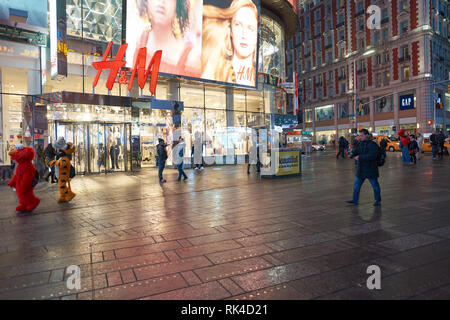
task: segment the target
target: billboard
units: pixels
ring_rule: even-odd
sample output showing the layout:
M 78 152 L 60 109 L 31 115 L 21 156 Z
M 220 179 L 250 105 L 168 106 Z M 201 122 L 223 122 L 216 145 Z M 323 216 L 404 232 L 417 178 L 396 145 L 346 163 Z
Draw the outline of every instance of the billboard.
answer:
M 39 27 L 43 29 L 47 29 L 47 0 L 34 0 L 31 4 L 29 0 L 0 0 L 0 20 L 8 20 L 10 13 L 15 12 L 12 10 L 17 10 L 21 11 L 26 14 L 27 19 L 26 21 L 26 25 Z M 18 26 L 19 28 L 22 26 Z
M 50 40 L 50 50 L 51 72 L 51 79 L 55 79 L 57 77 L 67 77 L 67 33 L 66 10 L 66 0 L 49 0 Z
M 243 86 L 256 87 L 257 50 L 259 15 L 259 0 L 126 0 L 126 17 L 127 67 L 133 68 L 138 57 L 139 49 L 147 47 L 147 61 L 150 61 L 155 52 L 159 50 L 163 52 L 159 72 L 166 74 L 187 77 Z

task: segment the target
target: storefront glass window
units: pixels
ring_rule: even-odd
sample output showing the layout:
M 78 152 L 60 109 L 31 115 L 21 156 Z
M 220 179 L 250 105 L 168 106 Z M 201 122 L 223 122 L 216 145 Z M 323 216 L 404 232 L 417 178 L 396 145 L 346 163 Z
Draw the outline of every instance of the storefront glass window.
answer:
M 331 120 L 334 118 L 334 109 L 333 105 L 327 105 L 329 106 L 317 107 L 315 108 L 316 116 L 316 121 L 320 121 Z
M 269 86 L 265 86 L 264 95 L 264 101 L 265 109 L 265 113 L 268 114 L 272 113 L 271 106 L 274 106 L 275 102 L 274 96 L 274 92 L 273 88 L 266 88 Z
M 262 113 L 257 113 L 247 112 L 246 117 L 247 115 L 247 127 L 251 127 L 263 125 L 264 123 L 264 118 Z
M 2 67 L 0 74 L 1 89 L 3 94 L 1 95 L 0 116 L 0 165 L 10 165 L 10 159 L 7 153 L 15 144 L 23 143 L 25 138 L 30 137 L 31 141 L 31 134 L 28 128 L 22 128 L 23 119 L 22 106 L 22 96 L 14 95 L 9 95 L 6 93 L 23 94 L 28 94 L 27 77 L 28 77 L 26 69 L 22 69 Z M 25 137 L 22 136 L 25 132 Z
M 234 110 L 246 111 L 246 102 L 245 91 L 238 90 L 234 90 L 233 96 L 234 102 Z
M 226 93 L 225 89 L 221 88 L 206 88 L 205 91 L 205 96 L 206 100 L 205 103 L 205 107 L 209 109 L 219 109 L 224 110 L 226 107 Z
M 225 111 L 213 110 L 206 110 L 206 121 L 205 152 L 204 152 L 206 156 L 221 155 L 226 155 L 227 149 L 227 136 L 226 115 Z
M 250 112 L 263 112 L 264 108 L 263 103 L 262 93 L 259 91 L 248 91 L 247 94 L 247 111 Z
M 393 112 L 393 96 L 391 95 L 386 97 L 380 97 L 382 98 L 377 97 L 374 99 L 376 99 L 374 103 L 375 103 L 375 113 L 382 113 L 389 112 Z
M 261 27 L 259 57 L 259 64 L 258 68 L 259 72 L 278 76 L 284 79 L 285 77 L 285 59 L 284 46 L 285 37 L 283 29 L 279 23 L 266 16 L 262 15 L 261 18 Z
M 195 133 L 200 132 L 203 137 L 204 129 L 204 124 L 203 120 L 204 116 L 204 109 L 189 108 L 185 108 L 182 114 L 182 130 L 184 134 L 183 136 L 185 140 L 186 146 L 186 150 L 185 157 L 191 157 L 191 152 L 193 141 L 194 141 Z
M 366 99 L 362 99 L 358 100 L 357 105 L 357 112 L 358 116 L 370 115 L 370 106 L 368 97 L 367 99 Z M 361 102 L 363 104 L 361 110 L 359 106 Z
M 203 108 L 204 106 L 204 95 L 203 86 L 201 85 L 191 85 L 181 84 L 180 91 L 180 101 L 184 101 L 184 106 L 191 107 L 199 107 Z

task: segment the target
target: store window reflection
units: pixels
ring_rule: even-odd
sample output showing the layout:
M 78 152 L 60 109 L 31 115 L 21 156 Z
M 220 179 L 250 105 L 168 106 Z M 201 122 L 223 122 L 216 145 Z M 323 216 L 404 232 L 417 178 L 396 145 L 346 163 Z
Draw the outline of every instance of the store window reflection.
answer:
M 205 107 L 211 109 L 225 109 L 226 105 L 226 93 L 225 89 L 219 88 L 210 88 L 205 90 Z
M 181 84 L 180 91 L 180 98 L 179 100 L 184 102 L 184 106 L 187 107 L 198 107 L 203 108 L 204 106 L 204 93 L 203 86 L 197 86 L 191 85 Z
M 349 105 L 346 101 L 345 103 L 342 103 L 338 104 L 339 116 L 341 118 L 347 118 L 349 115 Z
M 227 154 L 227 136 L 226 115 L 225 111 L 211 110 L 206 110 L 206 128 L 205 143 L 205 147 L 204 156 L 222 156 Z
M 375 104 L 375 113 L 393 112 L 393 97 L 391 94 L 390 96 L 384 97 L 376 97 Z

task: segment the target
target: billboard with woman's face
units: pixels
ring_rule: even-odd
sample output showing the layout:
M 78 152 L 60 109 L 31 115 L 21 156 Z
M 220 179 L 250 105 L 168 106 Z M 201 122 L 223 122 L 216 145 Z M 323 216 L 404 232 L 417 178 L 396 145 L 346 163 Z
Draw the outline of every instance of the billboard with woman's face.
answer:
M 150 63 L 150 59 L 157 50 L 163 51 L 160 69 L 161 73 L 202 79 L 245 86 L 256 87 L 256 67 L 258 28 L 258 0 L 126 0 L 126 40 L 128 44 L 127 57 L 127 66 L 133 68 L 140 48 L 147 47 L 147 63 Z

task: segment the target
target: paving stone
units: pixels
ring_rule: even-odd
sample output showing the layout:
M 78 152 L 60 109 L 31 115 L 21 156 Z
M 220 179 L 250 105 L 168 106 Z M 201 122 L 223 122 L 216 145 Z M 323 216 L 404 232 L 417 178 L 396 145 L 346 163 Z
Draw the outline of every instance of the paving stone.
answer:
M 433 243 L 441 241 L 442 239 L 429 235 L 425 234 L 413 234 L 404 237 L 398 238 L 391 240 L 384 241 L 379 243 L 379 245 L 385 247 L 400 251 L 402 251 L 415 248 L 420 246 L 424 246 Z
M 115 271 L 111 272 L 108 272 L 107 275 L 108 287 L 116 286 L 122 284 L 122 279 L 120 273 L 121 272 Z
M 182 246 L 176 241 L 167 242 L 141 246 L 129 248 L 115 250 L 116 258 L 123 258 L 142 255 L 150 253 L 155 253 L 179 248 Z
M 203 256 L 198 256 L 200 257 L 189 258 L 176 261 L 143 267 L 134 268 L 135 274 L 138 280 L 148 279 L 169 274 L 178 273 L 178 272 L 187 271 L 211 265 L 211 262 Z
M 274 250 L 265 245 L 259 245 L 255 246 L 247 247 L 235 249 L 208 254 L 205 256 L 214 263 L 217 264 L 233 261 L 245 259 L 252 257 L 266 254 L 274 252 Z
M 216 252 L 224 251 L 241 247 L 241 245 L 235 241 L 231 240 L 226 241 L 195 246 L 193 246 L 181 249 L 176 249 L 175 251 L 180 257 L 184 258 L 196 256 L 203 255 Z
M 263 258 L 257 257 L 242 260 L 215 265 L 215 266 L 198 269 L 194 271 L 200 278 L 204 282 L 225 278 L 240 274 L 254 271 L 267 268 L 273 265 Z
M 224 279 L 219 280 L 219 283 L 233 296 L 239 295 L 245 292 L 237 285 L 233 280 L 229 278 L 226 278 Z
M 224 287 L 220 285 L 217 281 L 207 283 L 176 290 L 171 291 L 166 293 L 151 296 L 144 299 L 145 300 L 185 300 L 189 299 L 196 300 L 214 300 L 223 299 L 230 296 L 230 295 Z
M 285 283 L 280 285 L 259 290 L 253 291 L 240 295 L 229 298 L 229 300 L 239 300 L 243 301 L 250 300 L 297 300 L 302 299 L 302 295 L 295 289 L 289 284 Z
M 122 280 L 122 281 L 124 284 L 137 281 L 136 280 L 136 278 L 132 269 L 128 269 L 124 270 L 121 270 L 120 272 Z
M 187 281 L 190 286 L 194 285 L 202 283 L 202 282 L 194 272 L 190 271 L 185 271 L 187 272 L 181 272 L 181 274 L 186 281 Z

